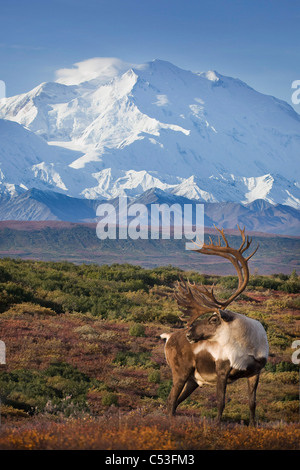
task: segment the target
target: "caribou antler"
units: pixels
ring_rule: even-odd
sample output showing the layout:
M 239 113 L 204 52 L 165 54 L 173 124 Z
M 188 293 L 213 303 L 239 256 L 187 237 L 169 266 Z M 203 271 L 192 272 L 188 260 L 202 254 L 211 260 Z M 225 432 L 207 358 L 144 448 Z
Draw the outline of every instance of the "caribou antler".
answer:
M 210 238 L 210 244 L 203 244 L 201 248 L 194 250 L 204 254 L 220 256 L 229 260 L 236 269 L 238 277 L 238 288 L 227 300 L 223 301 L 217 300 L 214 294 L 214 285 L 209 291 L 205 286 L 188 283 L 182 280 L 177 285 L 177 289 L 174 294 L 180 309 L 184 314 L 183 320 L 188 317 L 187 323 L 190 325 L 201 315 L 207 312 L 211 312 L 217 309 L 224 309 L 245 289 L 249 280 L 249 276 L 248 261 L 256 252 L 259 246 L 247 257 L 243 257 L 243 253 L 250 247 L 253 239 L 245 236 L 245 227 L 243 230 L 238 226 L 242 239 L 242 243 L 238 249 L 230 248 L 223 229 L 219 229 L 215 227 L 221 236 L 226 246 L 221 246 L 221 239 L 219 235 L 218 240 L 218 244 L 214 244 Z
M 185 282 L 181 277 L 181 282 L 177 282 L 176 290 L 174 293 L 175 298 L 177 301 L 179 309 L 181 310 L 184 315 L 180 317 L 184 322 L 188 316 L 189 320 L 188 323 L 191 323 L 202 314 L 207 312 L 211 312 L 215 307 L 214 303 L 209 304 L 209 301 L 204 297 L 199 303 L 199 294 L 201 296 L 200 292 L 198 292 L 198 297 L 195 291 L 196 285 L 189 282 Z M 210 293 L 204 286 L 200 286 L 206 289 L 209 298 Z

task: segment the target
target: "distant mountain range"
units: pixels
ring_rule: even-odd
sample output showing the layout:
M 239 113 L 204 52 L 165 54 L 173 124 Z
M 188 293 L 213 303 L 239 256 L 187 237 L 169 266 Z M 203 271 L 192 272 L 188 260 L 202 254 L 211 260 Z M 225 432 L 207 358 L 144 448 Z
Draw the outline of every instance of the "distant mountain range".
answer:
M 104 202 L 113 204 L 117 210 L 120 198 L 115 198 L 108 200 L 94 200 L 70 197 L 63 194 L 48 190 L 44 191 L 36 189 L 31 189 L 17 196 L 7 199 L 3 198 L 0 204 L 0 220 L 47 221 L 54 220 L 58 221 L 81 222 L 89 223 L 97 221 L 96 210 L 99 204 Z M 245 226 L 247 231 L 253 231 L 289 235 L 299 236 L 300 220 L 300 211 L 287 205 L 278 204 L 274 205 L 264 200 L 257 200 L 248 204 L 242 204 L 234 202 L 213 203 L 209 202 L 204 202 L 204 223 L 207 228 L 215 226 L 226 228 L 236 228 L 237 224 L 243 227 Z M 143 204 L 148 207 L 152 204 L 166 204 L 170 206 L 177 203 L 182 209 L 184 204 L 196 204 L 200 202 L 172 194 L 156 188 L 151 188 L 135 198 L 128 198 L 128 206 L 134 203 Z
M 216 72 L 193 72 L 182 69 L 166 61 L 156 60 L 140 65 L 127 64 L 117 59 L 96 58 L 64 70 L 55 82 L 42 83 L 29 92 L 0 100 L 0 167 L 1 219 L 12 217 L 19 219 L 42 220 L 50 218 L 62 220 L 85 220 L 94 218 L 94 200 L 110 200 L 119 196 L 149 198 L 147 191 L 157 188 L 162 191 L 157 197 L 166 198 L 167 194 L 205 203 L 206 222 L 233 226 L 238 220 L 256 229 L 278 232 L 295 233 L 299 217 L 296 209 L 300 209 L 300 116 L 286 102 L 257 92 L 239 79 L 224 76 Z M 81 74 L 81 70 L 89 70 L 91 75 Z

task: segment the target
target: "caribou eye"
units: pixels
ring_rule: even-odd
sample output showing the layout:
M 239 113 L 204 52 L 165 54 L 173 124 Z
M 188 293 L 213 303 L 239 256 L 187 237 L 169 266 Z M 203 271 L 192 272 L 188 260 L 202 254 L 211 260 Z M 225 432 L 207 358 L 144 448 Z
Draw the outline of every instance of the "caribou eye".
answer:
M 218 317 L 217 316 L 213 316 L 209 319 L 209 323 L 217 323 L 218 321 Z

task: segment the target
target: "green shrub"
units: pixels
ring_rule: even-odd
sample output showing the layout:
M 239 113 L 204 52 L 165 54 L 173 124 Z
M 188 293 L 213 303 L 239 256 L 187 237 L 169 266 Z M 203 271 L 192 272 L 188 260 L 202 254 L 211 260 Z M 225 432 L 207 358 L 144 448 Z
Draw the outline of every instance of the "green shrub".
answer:
M 23 302 L 21 303 L 12 305 L 9 309 L 5 311 L 4 316 L 16 317 L 20 317 L 24 315 L 37 316 L 52 316 L 56 315 L 56 312 L 49 308 L 43 307 L 39 305 L 34 304 L 30 302 Z
M 1 283 L 6 282 L 11 280 L 11 275 L 9 273 L 4 267 L 0 266 L 0 281 Z
M 144 325 L 138 323 L 133 325 L 132 325 L 129 330 L 129 334 L 132 336 L 139 337 L 144 337 L 145 335 L 145 329 Z
M 267 333 L 268 339 L 270 346 L 274 346 L 278 347 L 283 350 L 287 348 L 290 344 L 290 338 L 278 329 L 271 325 L 269 325 L 267 329 Z
M 150 359 L 151 353 L 147 351 L 145 352 L 136 353 L 131 351 L 119 351 L 116 355 L 115 359 L 114 359 L 113 363 L 123 367 L 135 367 L 150 368 L 148 367 L 156 368 L 159 366 Z
M 267 371 L 274 372 L 284 372 L 297 371 L 299 370 L 299 366 L 298 365 L 291 362 L 282 361 L 276 364 L 273 364 L 269 362 L 266 364 L 265 368 Z
M 238 285 L 238 280 L 236 276 L 225 276 L 220 279 L 220 284 L 226 288 L 227 289 L 236 289 Z
M 2 402 L 7 405 L 31 413 L 45 410 L 51 413 L 63 412 L 68 415 L 75 410 L 87 410 L 86 397 L 88 390 L 99 383 L 95 379 L 91 379 L 86 375 L 71 365 L 66 363 L 54 363 L 43 371 L 37 371 L 21 369 L 10 372 L 3 372 L 0 376 L 0 390 Z
M 105 406 L 109 406 L 113 405 L 118 406 L 118 396 L 112 392 L 108 392 L 108 391 L 104 393 L 102 397 L 102 404 Z
M 289 279 L 286 283 L 285 282 L 282 289 L 286 292 L 289 293 L 299 293 L 300 291 L 300 282 L 299 280 L 295 281 Z
M 158 397 L 164 400 L 166 400 L 168 397 L 170 393 L 172 386 L 172 380 L 166 380 L 162 382 L 161 383 L 159 386 L 157 391 Z
M 159 370 L 152 370 L 154 371 L 150 371 L 148 375 L 148 382 L 153 383 L 160 383 L 161 379 L 161 378 Z

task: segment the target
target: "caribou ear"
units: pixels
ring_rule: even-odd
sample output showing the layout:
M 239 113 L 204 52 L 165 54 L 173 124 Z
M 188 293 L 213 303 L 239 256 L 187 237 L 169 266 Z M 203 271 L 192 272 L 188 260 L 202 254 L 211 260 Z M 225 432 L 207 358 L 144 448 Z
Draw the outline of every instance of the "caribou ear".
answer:
M 234 317 L 234 315 L 229 311 L 218 309 L 219 316 L 220 316 L 222 320 L 226 322 L 230 322 L 233 321 Z

